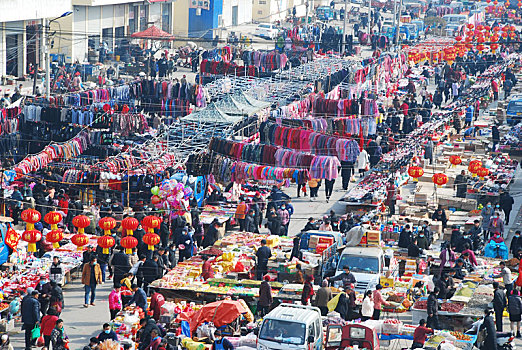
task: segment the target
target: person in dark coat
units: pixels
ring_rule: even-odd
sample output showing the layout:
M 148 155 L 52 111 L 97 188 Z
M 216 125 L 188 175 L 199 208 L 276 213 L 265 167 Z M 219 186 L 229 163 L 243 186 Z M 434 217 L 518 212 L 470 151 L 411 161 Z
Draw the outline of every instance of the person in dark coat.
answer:
M 245 217 L 245 231 L 248 232 L 255 232 L 256 230 L 259 231 L 256 228 L 254 217 L 254 211 L 250 209 Z
M 521 231 L 519 230 L 515 231 L 515 232 L 510 245 L 510 251 L 514 257 L 518 252 L 518 251 L 522 249 L 522 242 Z
M 439 206 L 432 216 L 432 220 L 439 221 L 443 222 L 442 223 L 443 230 L 445 230 L 447 226 L 447 217 L 443 208 Z
M 159 233 L 161 240 L 161 245 L 165 247 L 166 246 L 168 245 L 170 236 L 170 232 L 169 221 L 168 216 L 165 216 L 162 221 L 160 225 Z
M 134 293 L 132 297 L 126 305 L 127 306 L 131 305 L 134 303 L 144 311 L 148 308 L 147 296 L 145 292 L 142 288 L 140 288 L 135 284 L 131 284 L 131 289 Z
M 108 267 L 112 249 L 109 249 L 109 253 L 105 254 L 102 247 L 98 245 L 96 248 L 96 254 L 97 260 L 100 265 L 100 267 L 102 274 L 102 281 L 105 282 L 106 278 L 106 273 L 107 267 Z
M 409 224 L 407 224 L 401 231 L 399 235 L 398 246 L 402 248 L 408 248 L 410 244 L 412 239 L 412 235 Z
M 256 255 L 257 259 L 256 274 L 256 278 L 257 280 L 261 280 L 264 275 L 266 274 L 268 261 L 272 255 L 270 248 L 266 246 L 266 240 L 262 238 L 261 243 L 261 247 L 257 250 Z
M 40 282 L 39 283 L 35 288 L 39 293 L 39 295 L 38 299 L 40 303 L 40 310 L 42 314 L 42 316 L 45 316 L 50 304 L 50 295 L 52 287 L 51 286 L 50 282 L 47 281 L 45 276 L 43 274 L 40 278 Z
M 148 319 L 144 318 L 140 320 L 141 332 L 139 337 L 140 341 L 140 346 L 139 344 L 138 350 L 143 350 L 147 349 L 151 341 L 151 334 L 152 330 L 156 330 L 158 334 L 162 334 L 161 333 L 154 319 Z
M 148 285 L 158 278 L 160 278 L 159 271 L 159 267 L 157 262 L 159 257 L 156 253 L 152 259 L 147 259 L 142 265 L 139 269 L 144 277 L 143 278 L 143 289 L 146 290 L 148 289 Z
M 492 143 L 493 143 L 492 147 L 492 151 L 495 151 L 496 149 L 497 144 L 500 142 L 500 136 L 498 128 L 496 125 L 493 125 L 492 128 Z
M 282 229 L 282 225 L 281 220 L 278 214 L 276 213 L 275 208 L 271 208 L 268 213 L 267 216 L 267 226 L 269 230 L 272 235 L 280 235 L 283 230 Z
M 113 268 L 114 277 L 113 281 L 114 285 L 119 284 L 124 275 L 124 274 L 128 273 L 131 268 L 128 255 L 124 253 L 123 249 L 120 247 L 114 254 L 110 262 Z
M 220 227 L 220 223 L 216 220 L 212 222 L 212 223 L 208 229 L 204 236 L 202 245 L 204 249 L 205 248 L 211 246 L 213 246 L 216 241 L 218 240 L 219 234 L 218 228 Z
M 31 350 L 32 340 L 32 331 L 40 320 L 40 302 L 37 300 L 39 292 L 35 290 L 33 290 L 24 297 L 21 303 L 21 307 L 22 323 L 23 323 L 22 330 L 25 330 L 25 350 Z
M 182 235 L 178 237 L 177 245 L 179 250 L 179 262 L 181 262 L 185 260 L 185 259 L 189 259 L 192 255 L 194 246 L 194 242 L 191 235 L 189 235 L 188 229 L 184 228 Z
M 438 304 L 437 295 L 438 295 L 440 291 L 438 287 L 435 287 L 433 291 L 429 294 L 427 301 L 427 315 L 428 313 L 427 324 L 428 328 L 437 329 L 439 329 L 438 314 Z
M 499 205 L 505 214 L 505 217 L 504 224 L 508 226 L 510 218 L 510 213 L 512 209 L 514 202 L 514 200 L 512 196 L 504 190 L 502 188 L 500 191 L 499 201 Z
M 337 305 L 334 311 L 340 314 L 340 315 L 344 320 L 348 321 L 349 319 L 349 311 L 350 307 L 349 304 L 350 302 L 346 294 L 347 293 L 341 293 L 340 297 L 339 297 Z
M 417 240 L 415 237 L 410 243 L 408 246 L 408 256 L 417 258 L 421 255 L 422 251 L 417 244 Z
M 259 297 L 257 310 L 260 317 L 264 317 L 269 311 L 271 305 L 273 301 L 271 285 L 267 282 L 270 280 L 270 276 L 265 275 L 259 289 Z
M 466 198 L 467 186 L 467 177 L 465 173 L 465 170 L 461 170 L 461 174 L 457 175 L 454 182 L 454 186 L 456 189 L 456 197 L 461 198 Z
M 50 307 L 54 308 L 57 312 L 58 317 L 59 316 L 63 307 L 63 300 L 64 302 L 63 292 L 61 286 L 54 281 L 49 282 L 51 286 L 50 297 Z
M 480 325 L 480 330 L 486 330 L 486 336 L 483 344 L 483 349 L 492 350 L 497 350 L 497 338 L 496 333 L 495 324 L 491 315 L 493 311 L 489 308 L 487 308 L 484 313 L 485 313 L 483 322 L 481 326 Z
M 493 282 L 494 296 L 492 301 L 493 307 L 495 313 L 496 329 L 497 332 L 503 332 L 503 312 L 507 305 L 506 292 L 502 289 L 500 289 L 498 282 Z

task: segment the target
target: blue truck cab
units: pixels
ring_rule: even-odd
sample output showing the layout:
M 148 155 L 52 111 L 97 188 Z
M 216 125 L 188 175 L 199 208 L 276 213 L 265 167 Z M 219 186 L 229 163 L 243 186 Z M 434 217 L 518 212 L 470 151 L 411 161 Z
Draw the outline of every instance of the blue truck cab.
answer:
M 521 121 L 522 119 L 522 94 L 518 94 L 513 96 L 509 102 L 507 107 L 506 110 L 506 118 L 509 125 L 514 125 Z

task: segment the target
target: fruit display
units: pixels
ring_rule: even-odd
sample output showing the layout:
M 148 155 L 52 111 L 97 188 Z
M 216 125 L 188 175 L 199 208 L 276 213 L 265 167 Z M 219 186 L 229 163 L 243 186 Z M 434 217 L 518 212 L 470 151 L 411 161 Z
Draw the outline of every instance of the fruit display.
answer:
M 418 309 L 427 309 L 427 300 L 419 300 L 414 304 L 413 308 Z
M 450 334 L 454 336 L 457 340 L 466 341 L 471 341 L 472 338 L 468 335 L 457 331 L 450 331 Z
M 452 303 L 446 302 L 448 303 L 443 303 L 441 306 L 441 311 L 449 312 L 454 313 L 459 313 L 464 307 L 464 305 L 460 303 Z

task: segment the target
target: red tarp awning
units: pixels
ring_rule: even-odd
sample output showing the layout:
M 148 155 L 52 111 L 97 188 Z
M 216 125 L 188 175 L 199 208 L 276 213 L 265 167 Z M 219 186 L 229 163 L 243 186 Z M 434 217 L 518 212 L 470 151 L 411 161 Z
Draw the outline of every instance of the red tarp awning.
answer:
M 227 300 L 213 302 L 205 305 L 201 309 L 197 311 L 190 317 L 189 321 L 191 332 L 191 334 L 194 334 L 198 326 L 206 322 L 213 322 L 217 328 L 229 324 L 242 314 L 248 312 L 243 305 L 239 301 Z
M 152 26 L 143 31 L 134 33 L 130 37 L 141 39 L 162 40 L 174 40 L 174 36 L 160 29 L 153 25 Z

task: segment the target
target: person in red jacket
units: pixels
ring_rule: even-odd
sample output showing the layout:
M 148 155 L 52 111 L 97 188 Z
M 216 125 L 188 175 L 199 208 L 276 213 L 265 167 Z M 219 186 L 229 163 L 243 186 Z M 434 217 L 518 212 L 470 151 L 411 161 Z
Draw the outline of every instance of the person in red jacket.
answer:
M 491 84 L 491 88 L 493 92 L 495 102 L 497 100 L 498 100 L 499 93 L 498 95 L 499 89 L 498 84 L 495 79 L 492 79 Z
M 203 256 L 204 264 L 203 262 L 202 271 L 202 276 L 205 281 L 209 279 L 210 278 L 214 278 L 214 272 L 212 268 L 212 265 L 208 257 L 209 256 Z
M 158 322 L 161 314 L 161 307 L 165 304 L 165 300 L 162 294 L 156 292 L 152 295 L 150 305 L 149 309 L 153 311 L 153 317 L 156 322 Z
M 419 322 L 419 326 L 415 329 L 413 337 L 413 343 L 411 349 L 423 348 L 425 343 L 426 337 L 429 334 L 433 334 L 433 330 L 429 328 L 426 327 L 426 321 L 422 318 Z
M 41 320 L 40 329 L 41 327 L 41 334 L 43 335 L 46 349 L 47 347 L 48 349 L 50 344 L 51 338 L 51 333 L 54 328 L 55 328 L 56 322 L 58 319 L 58 314 L 56 310 L 52 307 L 50 307 L 47 312 L 47 316 L 46 314 Z

